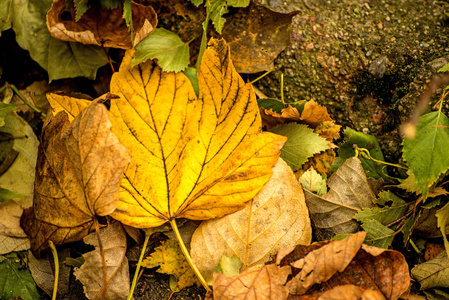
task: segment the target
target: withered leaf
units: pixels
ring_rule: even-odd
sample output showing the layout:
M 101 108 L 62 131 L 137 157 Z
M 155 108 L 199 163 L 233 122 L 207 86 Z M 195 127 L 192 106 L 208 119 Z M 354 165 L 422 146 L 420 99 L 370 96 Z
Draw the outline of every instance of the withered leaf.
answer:
M 332 119 L 328 113 L 326 108 L 320 105 L 315 101 L 312 99 L 306 103 L 300 117 L 302 123 L 307 124 L 313 128 L 316 128 L 321 122 L 326 121 L 332 121 Z
M 228 277 L 221 273 L 215 273 L 213 279 L 213 292 L 214 300 L 241 300 L 252 300 L 261 299 L 280 300 L 287 299 L 288 295 L 288 290 L 283 286 L 286 280 L 291 271 L 290 267 L 286 266 L 280 268 L 274 264 L 268 265 L 257 265 L 250 268 L 238 275 L 232 277 Z
M 57 245 L 82 239 L 91 229 L 95 215 L 104 216 L 110 214 L 115 208 L 119 200 L 119 188 L 124 168 L 130 159 L 127 149 L 122 145 L 111 131 L 111 125 L 106 108 L 101 104 L 94 102 L 79 114 L 70 125 L 66 112 L 60 112 L 54 117 L 50 115 L 43 129 L 42 140 L 39 149 L 36 175 L 33 207 L 25 211 L 21 219 L 21 225 L 30 239 L 33 252 L 38 258 L 40 253 L 48 248 L 48 241 L 51 240 Z
M 288 282 L 286 286 L 289 290 L 291 294 L 300 295 L 305 294 L 306 292 L 312 285 L 326 281 L 338 272 L 342 272 L 347 267 L 359 250 L 366 236 L 366 232 L 359 232 L 351 236 L 340 241 L 334 241 L 318 249 L 311 252 L 299 260 L 290 265 L 301 270 L 292 280 Z
M 124 230 L 119 222 L 113 222 L 106 227 L 100 229 L 100 235 L 103 246 L 107 272 L 107 299 L 126 299 L 129 292 L 129 270 L 128 261 L 125 255 L 127 242 L 126 235 Z M 92 233 L 84 238 L 85 243 L 95 246 L 95 250 L 84 254 L 85 262 L 80 268 L 76 269 L 74 273 L 76 277 L 84 286 L 85 295 L 90 299 L 100 299 L 100 295 L 102 291 L 103 281 L 103 268 L 101 255 L 96 234 Z
M 342 233 L 352 233 L 358 231 L 359 225 L 356 221 L 352 219 L 355 214 L 365 208 L 370 208 L 374 206 L 375 197 L 367 181 L 365 173 L 358 158 L 354 157 L 347 160 L 328 180 L 329 192 L 320 197 L 306 190 L 305 193 L 307 205 L 311 214 L 312 224 L 315 228 L 315 234 L 318 240 L 326 240 L 332 238 L 334 235 Z
M 379 293 L 372 293 L 375 291 L 381 292 L 386 299 L 397 299 L 400 297 L 406 296 L 410 285 L 410 277 L 408 267 L 404 257 L 400 252 L 369 246 L 363 244 L 355 256 L 342 272 L 336 272 L 331 278 L 322 283 L 311 286 L 304 296 L 313 295 L 312 299 L 317 299 L 319 295 L 335 287 L 349 284 L 357 286 L 363 290 L 372 290 L 369 293 L 375 296 Z M 280 260 L 280 266 L 295 264 L 299 265 L 301 261 L 305 261 L 307 256 L 323 247 L 329 246 L 330 242 L 320 242 L 307 246 L 298 246 L 289 254 Z M 309 271 L 311 277 L 317 277 L 315 273 L 323 268 L 326 268 L 328 261 L 322 261 L 325 265 L 316 264 L 317 270 L 312 267 Z M 302 271 L 293 267 L 291 271 L 295 277 Z M 287 286 L 293 285 L 287 282 Z M 301 286 L 301 281 L 298 285 Z
M 244 268 L 266 262 L 281 248 L 299 244 L 309 244 L 311 240 L 311 230 L 307 207 L 305 205 L 302 188 L 296 179 L 291 168 L 280 158 L 273 169 L 273 175 L 256 196 L 241 210 L 218 219 L 214 219 L 203 222 L 194 233 L 191 244 L 191 256 L 201 273 L 207 278 L 212 274 L 223 255 L 231 256 L 236 255 L 243 263 Z
M 290 44 L 291 24 L 292 18 L 299 12 L 297 11 L 286 14 L 275 12 L 265 6 L 252 2 L 248 7 L 240 9 L 238 13 L 230 17 L 228 17 L 223 29 L 223 36 L 230 45 L 234 65 L 239 73 L 254 73 L 266 70 L 270 70 L 274 69 L 273 61 L 280 52 Z
M 123 20 L 123 10 L 121 5 L 114 9 L 110 9 L 99 7 L 90 7 L 77 23 L 74 19 L 66 19 L 65 8 L 65 0 L 58 0 L 53 3 L 51 8 L 47 14 L 47 26 L 50 33 L 53 37 L 62 40 L 72 42 L 79 42 L 85 44 L 92 44 L 107 47 L 129 49 L 136 45 L 156 28 L 157 22 L 157 16 L 151 6 L 146 6 L 132 2 L 132 16 L 134 32 L 134 41 L 131 40 L 131 34 L 129 29 Z
M 385 296 L 379 291 L 369 289 L 365 290 L 355 285 L 341 285 L 343 286 L 338 286 L 332 289 L 327 291 L 320 295 L 319 300 L 360 300 L 386 300 Z
M 300 115 L 298 111 L 294 106 L 288 105 L 288 107 L 281 110 L 281 114 L 277 112 L 272 109 L 267 109 L 260 106 L 260 112 L 262 119 L 263 125 L 268 129 L 272 128 L 279 124 L 281 124 L 300 121 Z

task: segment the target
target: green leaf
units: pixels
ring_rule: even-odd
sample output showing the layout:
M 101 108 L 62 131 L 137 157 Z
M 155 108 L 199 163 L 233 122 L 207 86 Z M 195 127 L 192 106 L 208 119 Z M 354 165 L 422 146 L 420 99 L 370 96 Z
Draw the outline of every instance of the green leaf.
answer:
M 149 59 L 158 59 L 158 64 L 165 72 L 179 72 L 184 70 L 189 64 L 189 48 L 188 43 L 184 43 L 179 36 L 172 32 L 162 28 L 157 28 L 153 33 L 143 39 L 136 47 L 136 52 L 132 61 L 132 65 L 134 66 Z
M 75 9 L 75 20 L 76 22 L 80 20 L 81 18 L 89 8 L 90 7 L 88 4 L 88 0 L 73 0 L 74 5 Z
M 426 294 L 427 300 L 445 300 L 449 299 L 449 289 L 446 289 L 436 288 L 434 289 L 424 290 L 423 292 Z
M 259 99 L 257 100 L 258 106 L 264 108 L 268 110 L 271 109 L 275 112 L 280 113 L 285 107 L 283 103 L 279 100 L 274 98 L 262 98 L 264 99 Z
M 221 35 L 224 24 L 226 21 L 222 16 L 228 12 L 228 6 L 241 7 L 245 7 L 249 5 L 250 1 L 248 0 L 211 0 L 206 3 L 206 11 L 216 30 Z M 204 27 L 204 22 L 203 25 Z
M 408 205 L 406 202 L 389 191 L 384 191 L 379 194 L 379 198 L 376 200 L 376 204 L 383 205 L 383 207 L 365 208 L 354 216 L 355 219 L 362 222 L 365 222 L 369 220 L 375 220 L 379 222 L 384 225 L 386 225 L 400 218 L 406 213 L 408 209 Z M 385 205 L 388 203 L 390 205 Z
M 405 190 L 412 193 L 416 193 L 417 195 L 421 194 L 421 192 L 415 178 L 414 174 L 409 170 L 407 170 L 406 174 L 407 172 L 408 177 L 401 182 L 397 187 Z
M 448 153 L 449 145 L 449 120 L 442 112 L 437 111 L 426 114 L 420 118 L 417 127 L 417 133 L 415 139 L 405 139 L 403 142 L 403 157 L 415 177 L 425 201 L 429 189 L 438 179 L 440 175 L 446 172 L 449 168 L 449 157 Z
M 46 25 L 46 13 L 51 6 L 52 0 L 18 0 L 13 2 L 11 10 L 12 18 L 12 27 L 16 34 L 16 40 L 21 47 L 29 51 L 31 58 L 37 62 L 48 72 L 50 81 L 58 79 L 82 76 L 91 79 L 95 79 L 97 69 L 109 62 L 101 47 L 93 45 L 86 45 L 78 43 L 65 42 L 51 37 Z
M 229 6 L 238 7 L 245 7 L 249 5 L 250 1 L 251 0 L 228 0 L 228 4 Z
M 326 180 L 312 167 L 306 171 L 302 174 L 299 180 L 304 189 L 305 189 L 317 194 L 319 196 L 323 195 L 327 193 L 327 189 Z
M 364 148 L 368 150 L 371 156 L 377 160 L 384 161 L 384 157 L 382 153 L 381 149 L 375 137 L 371 135 L 359 132 L 349 128 L 345 128 L 344 133 L 345 141 L 340 147 L 338 151 L 338 155 L 339 159 L 334 164 L 331 171 L 333 172 L 347 159 L 351 157 L 355 156 L 355 151 L 353 146 L 356 145 L 360 148 Z M 367 172 L 367 176 L 377 179 L 382 177 L 384 180 L 391 181 L 387 175 L 385 169 L 382 165 L 375 162 L 371 160 L 359 157 L 363 167 Z
M 12 0 L 4 0 L 0 1 L 0 35 L 1 37 L 1 32 L 11 28 L 11 18 L 10 9 L 12 4 Z
M 6 104 L 2 102 L 0 102 L 0 127 L 4 126 L 5 124 L 4 120 L 5 116 L 12 112 L 15 109 L 23 105 L 19 104 Z
M 0 189 L 0 204 L 4 203 L 5 202 L 8 200 L 16 198 L 23 198 L 24 196 L 13 192 L 9 190 L 1 188 Z
M 446 252 L 449 256 L 449 242 L 447 238 L 445 230 L 447 225 L 449 224 L 449 203 L 447 203 L 447 204 L 437 211 L 435 215 L 437 218 L 437 226 L 439 227 L 442 234 L 446 251 Z
M 376 220 L 371 219 L 365 221 L 362 225 L 362 227 L 367 233 L 364 243 L 369 245 L 378 247 L 383 248 L 388 248 L 391 244 L 393 240 L 395 235 L 395 231 L 391 229 L 386 227 Z
M 438 72 L 444 72 L 449 71 L 449 63 L 447 64 L 438 70 Z
M 196 6 L 198 6 L 202 4 L 203 2 L 203 0 L 189 0 Z
M 190 81 L 197 96 L 198 98 L 199 92 L 199 87 L 197 73 L 196 68 L 189 67 L 188 66 L 184 72 L 184 73 L 188 78 Z
M 413 268 L 411 272 L 412 277 L 416 279 L 420 284 L 422 289 L 428 289 L 436 287 L 441 288 L 449 288 L 449 262 L 447 254 L 443 251 L 433 259 L 419 265 Z
M 11 253 L 5 256 L 0 256 L 0 299 L 9 299 L 15 297 L 20 297 L 25 300 L 31 300 L 40 298 L 36 285 L 28 269 L 20 269 L 21 265 L 21 260 L 16 253 Z
M 124 4 L 125 0 L 100 0 L 100 6 L 104 8 L 110 9 L 114 9 L 123 4 Z
M 240 268 L 241 268 L 243 264 L 241 260 L 235 255 L 234 255 L 230 257 L 226 255 L 223 255 L 220 260 L 213 273 L 222 273 L 229 277 L 232 277 L 237 275 L 240 274 Z M 212 286 L 213 282 L 213 274 L 207 279 L 207 283 Z
M 319 152 L 329 149 L 329 142 L 315 133 L 307 125 L 294 123 L 290 123 L 286 124 L 281 124 L 269 130 L 272 132 L 281 135 L 286 136 L 288 139 L 281 151 L 281 156 L 294 171 L 300 169 L 304 163 L 308 160 L 308 158 Z

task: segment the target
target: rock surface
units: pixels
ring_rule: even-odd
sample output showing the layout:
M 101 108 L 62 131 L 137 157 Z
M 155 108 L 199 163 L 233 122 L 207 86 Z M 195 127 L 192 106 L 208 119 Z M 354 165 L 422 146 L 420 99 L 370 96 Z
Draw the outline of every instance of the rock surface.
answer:
M 284 96 L 287 102 L 313 99 L 326 107 L 339 124 L 374 135 L 378 138 L 388 161 L 397 161 L 400 156 L 400 144 L 401 140 L 398 130 L 399 126 L 408 119 L 421 93 L 437 70 L 449 62 L 449 3 L 445 1 L 417 0 L 285 0 L 267 0 L 263 1 L 278 12 L 301 11 L 293 20 L 292 45 L 282 52 L 275 61 L 276 71 L 271 73 L 256 84 L 267 96 L 280 98 L 280 76 L 284 73 Z M 434 99 L 441 95 L 440 89 Z M 449 108 L 447 103 L 443 109 Z

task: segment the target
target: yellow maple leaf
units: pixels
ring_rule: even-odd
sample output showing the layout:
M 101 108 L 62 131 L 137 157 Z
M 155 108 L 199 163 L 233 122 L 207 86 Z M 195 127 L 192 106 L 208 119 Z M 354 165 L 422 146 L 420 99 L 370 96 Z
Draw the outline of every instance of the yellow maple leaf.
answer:
M 118 73 L 115 73 L 111 81 L 111 93 L 120 96 L 111 103 L 110 115 L 114 133 L 131 152 L 132 160 L 126 169 L 120 192 L 120 202 L 112 216 L 130 226 L 142 228 L 154 227 L 177 218 L 187 218 L 201 220 L 219 217 L 237 210 L 255 196 L 272 174 L 272 167 L 276 162 L 286 138 L 274 134 L 261 132 L 261 119 L 254 93 L 249 85 L 245 84 L 232 65 L 226 41 L 213 39 L 204 54 L 199 72 L 199 97 L 197 98 L 188 78 L 182 73 L 163 72 L 154 62 L 150 61 L 131 68 L 132 51 L 127 52 Z

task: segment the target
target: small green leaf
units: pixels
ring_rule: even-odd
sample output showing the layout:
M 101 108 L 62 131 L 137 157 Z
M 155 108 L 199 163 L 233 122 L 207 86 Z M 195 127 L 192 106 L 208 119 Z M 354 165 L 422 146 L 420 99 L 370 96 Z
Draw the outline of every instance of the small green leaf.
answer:
M 317 194 L 319 196 L 323 195 L 327 193 L 327 189 L 326 180 L 322 178 L 322 176 L 312 167 L 302 174 L 299 180 L 304 189 L 305 189 Z
M 375 137 L 371 135 L 359 132 L 349 128 L 344 129 L 345 142 L 341 144 L 338 151 L 338 155 L 339 159 L 335 161 L 331 171 L 333 172 L 347 159 L 351 157 L 355 156 L 354 144 L 358 147 L 367 149 L 372 157 L 383 162 L 384 158 L 380 147 Z M 382 177 L 385 180 L 390 181 L 389 177 L 386 174 L 386 170 L 382 165 L 375 162 L 371 160 L 359 157 L 363 167 L 367 171 L 367 176 L 377 179 Z
M 285 107 L 283 103 L 279 100 L 274 98 L 262 98 L 264 99 L 259 99 L 257 100 L 258 106 L 268 110 L 272 109 L 274 112 L 281 113 L 282 109 L 286 108 Z
M 89 8 L 90 7 L 88 4 L 88 0 L 73 0 L 74 5 L 75 9 L 75 21 L 79 21 Z
M 288 139 L 281 151 L 281 156 L 294 171 L 300 169 L 305 162 L 316 153 L 329 149 L 329 142 L 315 133 L 307 125 L 294 123 L 290 123 L 286 124 L 281 124 L 269 130 L 272 132 L 281 135 L 286 136 Z
M 440 175 L 446 172 L 449 168 L 449 157 L 448 153 L 449 145 L 449 120 L 442 112 L 437 111 L 426 114 L 420 118 L 417 127 L 417 136 L 413 139 L 405 139 L 403 142 L 403 157 L 415 177 L 424 199 L 427 198 L 428 191 L 431 186 L 436 183 Z
M 1 188 L 0 189 L 0 204 L 4 203 L 5 202 L 8 200 L 16 198 L 23 198 L 24 196 L 13 192 L 9 190 Z
M 378 247 L 383 248 L 388 248 L 391 244 L 393 240 L 395 235 L 395 231 L 391 229 L 386 227 L 376 220 L 371 219 L 365 221 L 362 225 L 362 227 L 367 233 L 364 243 L 369 245 Z
M 198 98 L 199 92 L 199 87 L 197 73 L 196 69 L 191 67 L 187 67 L 184 73 L 189 79 Z
M 171 72 L 179 72 L 184 70 L 189 64 L 189 48 L 188 43 L 184 43 L 179 36 L 172 32 L 158 27 L 153 33 L 143 39 L 136 47 L 136 52 L 132 61 L 132 65 L 134 66 L 149 59 L 158 59 L 158 64 L 164 71 Z
M 408 177 L 401 182 L 397 187 L 405 190 L 412 193 L 416 193 L 418 195 L 422 194 L 421 193 L 421 192 L 415 178 L 414 174 L 409 170 L 407 170 L 407 173 Z
M 230 257 L 226 255 L 223 255 L 220 260 L 213 273 L 222 273 L 227 276 L 230 277 L 236 276 L 236 275 L 240 274 L 240 268 L 241 268 L 243 264 L 241 260 L 235 255 L 234 255 Z M 213 274 L 207 279 L 207 283 L 212 286 L 213 282 Z
M 444 72 L 449 71 L 449 63 L 447 64 L 438 70 L 438 72 Z
M 20 269 L 21 264 L 21 260 L 16 253 L 11 253 L 5 256 L 0 256 L 0 299 L 10 299 L 14 297 L 20 297 L 25 300 L 36 300 L 40 298 L 36 285 L 28 269 Z
M 238 7 L 245 7 L 249 5 L 250 1 L 251 0 L 228 0 L 227 3 L 229 6 Z
M 196 6 L 198 6 L 202 4 L 203 2 L 203 0 L 189 0 Z

